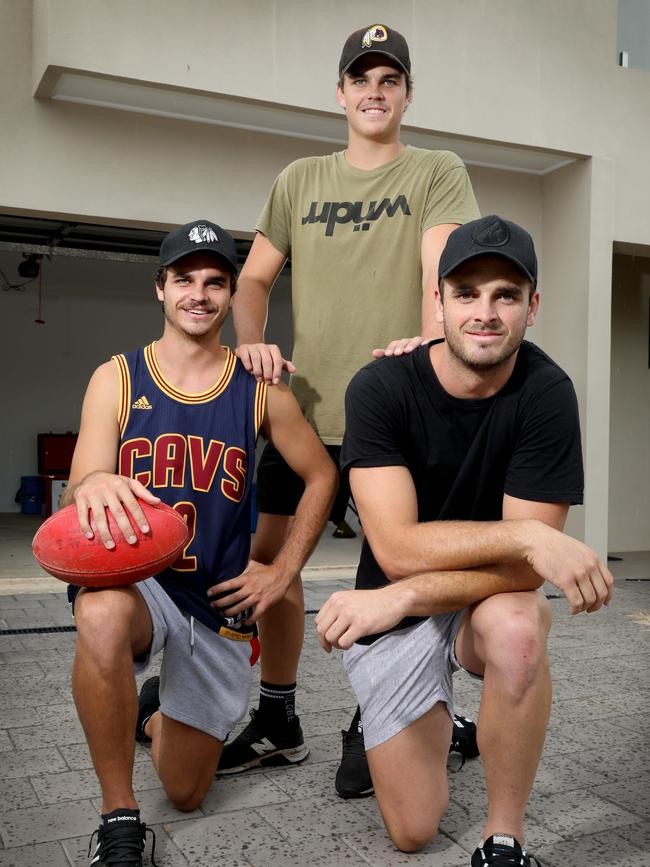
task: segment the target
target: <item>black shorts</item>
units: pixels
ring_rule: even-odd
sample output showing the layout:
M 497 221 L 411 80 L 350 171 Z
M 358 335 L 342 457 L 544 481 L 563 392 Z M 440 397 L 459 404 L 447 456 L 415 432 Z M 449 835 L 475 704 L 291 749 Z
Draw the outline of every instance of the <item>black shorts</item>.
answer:
M 264 513 L 291 516 L 295 514 L 296 508 L 304 490 L 304 484 L 302 480 L 288 465 L 277 450 L 271 444 L 267 442 L 257 468 L 256 497 L 257 510 Z M 340 458 L 341 446 L 326 445 L 325 447 L 336 466 L 340 467 Z

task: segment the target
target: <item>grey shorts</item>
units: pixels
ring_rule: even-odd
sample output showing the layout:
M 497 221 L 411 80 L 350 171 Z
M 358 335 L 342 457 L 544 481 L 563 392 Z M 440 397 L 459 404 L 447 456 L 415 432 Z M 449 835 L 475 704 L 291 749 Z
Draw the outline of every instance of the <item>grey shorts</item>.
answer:
M 454 644 L 465 611 L 460 611 L 429 618 L 416 625 L 390 633 L 367 645 L 356 644 L 343 653 L 343 662 L 361 709 L 365 745 L 368 750 L 385 742 L 424 715 L 439 701 L 446 703 L 449 714 L 453 715 L 453 698 L 452 675 L 461 667 L 455 656 Z
M 155 579 L 150 578 L 135 585 L 142 595 L 149 610 L 153 625 L 152 643 L 147 656 L 134 662 L 135 672 L 141 673 L 147 669 L 155 655 L 163 651 L 160 679 L 161 712 L 168 717 L 204 732 L 220 740 L 225 740 L 237 722 L 244 716 L 248 703 L 252 663 L 257 658 L 249 640 L 234 640 L 220 636 L 195 619 L 193 625 L 193 647 L 191 618 L 176 606 Z

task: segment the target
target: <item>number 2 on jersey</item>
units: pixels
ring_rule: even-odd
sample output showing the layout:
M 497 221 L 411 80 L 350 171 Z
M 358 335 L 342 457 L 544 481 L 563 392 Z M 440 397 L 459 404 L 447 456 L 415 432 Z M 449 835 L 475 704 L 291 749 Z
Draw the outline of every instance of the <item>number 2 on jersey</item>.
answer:
M 188 542 L 182 553 L 170 567 L 176 571 L 188 572 L 197 570 L 197 557 L 193 555 L 188 555 L 187 552 L 195 537 L 196 529 L 196 508 L 193 503 L 185 501 L 181 501 L 172 506 L 183 518 L 188 526 L 189 536 Z

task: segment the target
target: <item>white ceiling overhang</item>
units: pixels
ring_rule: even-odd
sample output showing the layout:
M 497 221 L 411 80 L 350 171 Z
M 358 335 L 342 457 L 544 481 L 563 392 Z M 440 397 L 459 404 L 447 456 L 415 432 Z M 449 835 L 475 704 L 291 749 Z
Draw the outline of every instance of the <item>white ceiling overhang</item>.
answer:
M 220 94 L 193 91 L 63 69 L 57 72 L 50 67 L 48 95 L 50 99 L 160 116 L 180 120 L 230 127 L 265 134 L 279 135 L 339 145 L 346 143 L 346 120 L 337 114 L 266 102 L 229 97 Z M 424 148 L 453 150 L 468 164 L 543 176 L 585 156 L 578 154 L 460 136 L 404 125 L 401 138 L 407 143 Z

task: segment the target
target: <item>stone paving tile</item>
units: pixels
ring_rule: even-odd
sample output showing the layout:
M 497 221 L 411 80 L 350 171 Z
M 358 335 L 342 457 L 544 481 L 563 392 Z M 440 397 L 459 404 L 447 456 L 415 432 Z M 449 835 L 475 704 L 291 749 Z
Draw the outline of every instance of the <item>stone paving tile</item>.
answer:
M 90 801 L 78 801 L 78 802 L 26 808 L 27 809 L 6 811 L 0 819 L 0 836 L 5 847 L 9 848 L 64 839 L 74 834 L 89 833 L 97 826 L 98 814 Z
M 24 846 L 7 850 L 0 850 L 0 867 L 34 867 L 34 865 L 47 865 L 47 867 L 71 867 L 62 845 L 58 842 L 48 843 Z
M 266 774 L 246 774 L 242 776 L 225 776 L 218 779 L 207 794 L 201 807 L 202 812 L 207 815 L 222 812 L 253 808 L 266 804 L 280 803 L 289 800 L 297 795 L 289 794 L 276 784 L 273 778 Z
M 301 800 L 305 798 L 319 797 L 340 802 L 334 788 L 334 779 L 339 760 L 315 764 L 311 764 L 311 759 L 300 767 L 266 770 L 264 774 L 285 796 L 284 800 Z
M 301 704 L 305 711 L 310 712 L 317 712 L 341 708 L 348 708 L 353 711 L 357 704 L 355 695 L 349 686 L 345 688 L 335 689 L 330 689 L 311 693 L 309 699 L 305 699 L 305 694 L 303 694 Z
M 16 684 L 6 683 L 1 686 L 3 710 L 13 708 L 23 708 L 36 707 L 48 704 L 62 704 L 64 698 L 56 687 L 47 685 L 41 679 L 35 688 L 28 688 L 25 683 Z
M 30 650 L 13 648 L 4 650 L 0 644 L 0 669 L 4 664 L 31 662 L 38 662 L 42 657 L 42 652 L 39 650 Z
M 92 768 L 92 762 L 88 748 L 85 742 L 84 743 L 68 744 L 63 744 L 57 747 L 58 751 L 65 760 L 67 766 L 66 770 L 80 770 Z M 135 763 L 144 762 L 150 763 L 149 752 L 143 746 L 138 744 L 135 753 Z M 50 767 L 45 770 L 52 770 Z
M 302 838 L 328 837 L 332 835 L 365 833 L 374 828 L 374 823 L 355 808 L 353 803 L 340 801 L 336 802 L 319 798 L 304 798 L 299 801 L 295 801 L 257 808 L 257 812 L 281 835 L 299 847 Z
M 616 829 L 615 836 L 625 840 L 640 848 L 646 853 L 650 852 L 650 819 L 636 824 Z
M 557 795 L 542 795 L 533 791 L 530 796 L 528 813 L 535 819 L 563 836 L 578 836 L 599 832 L 606 828 L 612 829 L 620 826 L 637 823 L 642 817 L 634 814 L 596 796 L 585 790 L 575 790 Z
M 534 784 L 534 791 L 543 794 L 554 794 L 579 788 L 587 788 L 594 791 L 594 787 L 606 782 L 607 778 L 595 768 L 589 768 L 576 762 L 577 756 L 571 753 L 563 756 L 556 756 L 544 755 L 538 769 Z
M 11 729 L 11 738 L 18 749 L 35 749 L 46 746 L 72 744 L 85 742 L 83 730 L 77 718 L 62 726 L 54 726 L 47 724 L 36 725 L 28 727 Z
M 0 666 L 0 682 L 5 682 L 14 683 L 22 681 L 23 677 L 28 676 L 38 677 L 43 678 L 44 672 L 39 663 L 35 661 L 17 661 L 19 662 L 7 663 Z
M 591 791 L 599 797 L 612 802 L 621 807 L 641 817 L 650 815 L 650 773 L 633 777 L 614 783 L 610 782 L 594 787 Z
M 3 780 L 25 778 L 37 774 L 66 770 L 66 763 L 57 749 L 16 750 L 3 754 L 0 760 L 1 771 L 0 776 Z
M 545 866 L 552 867 L 648 867 L 650 863 L 650 854 L 611 832 L 587 836 L 563 841 L 535 850 L 534 854 L 539 855 Z
M 12 750 L 14 749 L 14 745 L 7 731 L 5 730 L 0 730 L 0 753 Z
M 327 840 L 319 840 L 315 842 L 307 839 L 302 842 L 298 850 L 294 844 L 280 839 L 269 845 L 259 847 L 253 846 L 243 851 L 247 863 L 255 867 L 287 867 L 287 865 L 304 865 L 310 867 L 367 867 L 368 862 L 356 854 L 354 850 L 338 837 Z
M 301 681 L 301 689 L 309 693 L 319 692 L 325 690 L 337 689 L 343 687 L 349 687 L 349 682 L 343 668 L 338 668 L 335 670 L 325 670 L 316 674 L 317 675 L 303 677 Z
M 42 805 L 82 799 L 98 799 L 101 794 L 99 783 L 93 768 L 79 771 L 69 771 L 60 773 L 36 775 L 31 778 L 33 786 Z M 151 763 L 141 762 L 135 765 L 133 779 L 134 790 L 136 794 L 141 791 L 161 788 L 161 784 L 155 769 Z
M 241 812 L 227 812 L 216 814 L 194 821 L 179 821 L 164 827 L 177 847 L 193 867 L 215 867 L 220 861 L 234 867 L 250 867 L 250 862 L 244 857 L 246 851 L 272 845 L 278 838 L 278 833 L 264 821 L 255 809 Z
M 76 709 L 69 699 L 66 703 L 60 695 L 59 703 L 45 704 L 34 707 L 17 707 L 3 710 L 2 719 L 3 725 L 8 729 L 43 725 L 60 726 L 77 723 Z
M 306 739 L 309 743 L 311 737 L 324 734 L 335 734 L 337 742 L 340 741 L 340 731 L 349 727 L 351 716 L 346 708 L 341 708 L 329 711 L 322 711 L 318 713 L 313 713 L 303 712 L 300 716 L 301 724 Z
M 643 746 L 647 747 L 650 739 L 650 716 L 647 711 L 650 709 L 650 695 L 646 699 L 646 712 L 630 713 L 630 708 L 626 704 L 625 709 L 627 713 L 623 716 L 617 718 L 620 726 L 631 734 L 633 733 L 641 737 Z
M 588 768 L 597 767 L 599 772 L 605 775 L 608 779 L 617 780 L 623 780 L 636 777 L 640 774 L 650 772 L 650 754 L 648 750 L 637 751 L 631 748 L 629 744 L 621 742 L 620 737 L 617 742 L 600 749 L 578 751 L 575 756 L 575 761 L 584 765 Z
M 8 809 L 21 809 L 27 807 L 36 806 L 40 803 L 33 786 L 28 779 L 14 779 L 12 780 L 2 779 L 2 769 L 0 764 L 0 811 L 3 812 Z
M 385 831 L 376 829 L 362 834 L 344 835 L 342 839 L 369 864 L 379 867 L 423 867 L 467 867 L 469 859 L 467 851 L 445 835 L 439 833 L 434 840 L 418 852 L 406 854 L 396 849 Z

